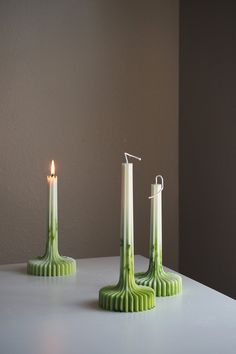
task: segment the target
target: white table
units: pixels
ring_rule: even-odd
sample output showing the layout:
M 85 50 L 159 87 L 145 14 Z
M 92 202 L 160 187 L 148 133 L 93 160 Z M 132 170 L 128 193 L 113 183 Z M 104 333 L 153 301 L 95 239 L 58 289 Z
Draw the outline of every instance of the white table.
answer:
M 157 308 L 146 312 L 134 313 L 120 313 L 108 312 L 101 309 L 97 306 L 98 291 L 101 287 L 110 284 L 116 283 L 119 272 L 119 257 L 84 259 L 78 261 L 78 275 L 61 278 L 47 278 L 30 276 L 25 274 L 25 264 L 5 265 L 0 267 L 0 354 L 134 354 L 170 354 L 174 353 L 189 354 L 232 354 L 236 354 L 236 301 L 184 276 L 183 283 L 184 290 L 182 295 L 166 298 L 157 298 Z M 146 269 L 148 262 L 146 258 L 136 255 L 136 270 L 140 271 Z

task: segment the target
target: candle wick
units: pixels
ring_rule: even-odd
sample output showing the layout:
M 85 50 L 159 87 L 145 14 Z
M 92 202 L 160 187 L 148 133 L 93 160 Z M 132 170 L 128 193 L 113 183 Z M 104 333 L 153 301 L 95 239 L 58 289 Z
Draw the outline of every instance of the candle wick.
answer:
M 128 154 L 130 153 L 125 152 L 124 155 L 125 155 L 126 163 L 129 163 L 127 155 L 128 156 L 134 158 L 140 161 L 141 161 L 141 158 L 134 155 Z
M 148 197 L 150 199 L 154 198 L 155 197 L 161 192 L 163 191 L 164 187 L 164 180 L 162 176 L 163 175 L 157 175 L 155 178 L 155 184 L 158 184 L 158 178 L 162 179 L 161 180 L 161 188 L 157 193 L 153 195 Z
M 158 178 L 162 179 L 161 180 L 161 185 L 163 190 L 164 186 L 164 180 L 162 176 L 163 175 L 157 175 L 155 178 L 155 182 L 157 185 L 158 181 Z

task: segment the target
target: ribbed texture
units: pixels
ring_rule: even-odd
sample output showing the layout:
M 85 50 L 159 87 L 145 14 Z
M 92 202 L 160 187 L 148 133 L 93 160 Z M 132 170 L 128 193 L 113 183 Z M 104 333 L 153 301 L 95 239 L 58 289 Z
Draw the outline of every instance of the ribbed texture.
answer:
M 140 285 L 150 286 L 154 289 L 156 296 L 170 296 L 178 294 L 182 291 L 182 280 L 180 276 L 176 274 L 164 271 L 162 263 L 162 193 L 160 192 L 161 186 L 160 184 L 153 184 L 151 188 L 151 195 L 158 195 L 151 199 L 151 207 L 150 230 L 149 267 L 146 273 L 137 273 L 135 276 L 136 282 Z
M 39 276 L 64 276 L 72 274 L 76 272 L 76 261 L 73 259 L 68 257 L 58 256 L 60 257 L 55 260 L 51 260 L 51 261 L 45 257 L 40 258 L 32 260 L 29 261 L 27 265 L 27 270 L 28 274 Z
M 99 293 L 99 305 L 103 308 L 110 311 L 133 312 L 148 310 L 155 307 L 155 294 L 152 288 L 136 285 L 134 277 L 134 255 L 133 232 L 133 165 L 129 163 L 123 163 L 122 168 L 121 204 L 121 225 L 120 248 L 120 277 L 117 285 L 109 286 L 102 288 Z
M 99 295 L 99 305 L 103 308 L 107 310 L 113 311 L 128 312 L 133 312 L 144 311 L 155 307 L 155 295 L 151 288 L 138 286 L 131 286 L 127 289 L 124 287 L 118 285 L 116 286 L 110 286 L 104 288 L 100 290 Z
M 158 273 L 154 271 L 153 272 L 149 270 L 145 273 L 138 273 L 135 275 L 136 279 L 136 281 L 139 285 L 143 285 L 152 287 L 154 290 L 157 297 L 160 297 L 176 295 L 182 292 L 182 281 L 181 277 L 173 273 L 168 272 L 164 272 L 163 268 L 159 273 Z

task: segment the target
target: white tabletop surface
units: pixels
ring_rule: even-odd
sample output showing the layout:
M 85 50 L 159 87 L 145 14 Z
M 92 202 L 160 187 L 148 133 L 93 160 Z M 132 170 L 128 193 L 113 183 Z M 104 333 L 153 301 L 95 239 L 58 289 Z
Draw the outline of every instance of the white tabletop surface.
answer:
M 122 354 L 167 354 L 193 354 L 232 354 L 236 354 L 236 301 L 186 277 L 183 277 L 183 294 L 174 297 L 156 298 L 156 309 L 138 313 L 118 313 L 105 311 L 99 308 L 97 302 L 99 289 L 106 285 L 116 283 L 119 273 L 119 257 L 84 259 L 78 261 L 78 271 L 77 275 L 60 278 L 46 278 L 27 275 L 25 264 L 5 265 L 0 267 L 0 354 Z M 135 259 L 136 270 L 145 270 L 148 263 L 147 259 L 137 255 Z

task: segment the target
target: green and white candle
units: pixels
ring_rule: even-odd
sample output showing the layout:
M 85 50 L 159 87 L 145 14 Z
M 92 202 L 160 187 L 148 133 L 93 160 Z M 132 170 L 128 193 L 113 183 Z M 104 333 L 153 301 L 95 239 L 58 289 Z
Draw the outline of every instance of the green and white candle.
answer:
M 134 231 L 133 208 L 133 163 L 122 163 L 121 184 L 121 216 L 120 245 L 120 253 L 121 257 L 120 264 L 120 282 L 125 282 L 127 287 L 130 282 L 134 281 Z M 126 271 L 128 268 L 128 272 Z
M 49 202 L 48 223 L 48 246 L 52 251 L 52 255 L 53 253 L 55 257 L 58 252 L 58 196 L 57 181 L 57 177 L 55 174 L 55 165 L 54 160 L 52 160 L 51 167 L 51 175 L 47 177 L 49 192 Z
M 27 271 L 29 274 L 41 276 L 61 276 L 68 275 L 72 274 L 76 272 L 76 264 L 75 260 L 69 257 L 61 256 L 58 250 L 58 201 L 57 196 L 58 192 L 57 185 L 57 177 L 55 174 L 55 165 L 54 160 L 52 160 L 51 167 L 51 175 L 47 176 L 49 195 L 48 223 L 48 234 L 45 253 L 42 257 L 38 257 L 32 260 L 28 261 L 27 267 Z
M 176 274 L 164 271 L 162 261 L 162 191 L 164 187 L 164 181 L 162 176 L 158 175 L 156 178 L 155 183 L 151 185 L 151 195 L 149 198 L 151 199 L 150 232 L 149 257 L 149 267 L 147 272 L 141 273 L 137 273 L 135 276 L 137 284 L 149 286 L 153 288 L 157 296 L 165 296 L 176 295 L 182 291 L 182 281 L 181 277 Z M 158 183 L 158 179 L 160 179 L 162 183 Z
M 134 272 L 134 231 L 133 208 L 133 164 L 128 162 L 128 156 L 141 160 L 135 156 L 125 153 L 126 162 L 122 163 L 121 180 L 121 219 L 120 242 L 120 277 L 117 285 L 113 285 L 100 289 L 99 294 L 99 305 L 106 310 L 126 312 L 143 311 L 155 307 L 155 293 L 150 287 L 139 286 L 135 283 Z
M 157 176 L 155 184 L 151 184 L 151 197 L 148 198 L 151 199 L 150 234 L 150 248 L 149 252 L 153 262 L 157 262 L 157 268 L 161 271 L 162 263 L 162 191 L 164 186 L 164 182 L 162 176 Z M 163 183 L 157 183 L 159 177 Z

